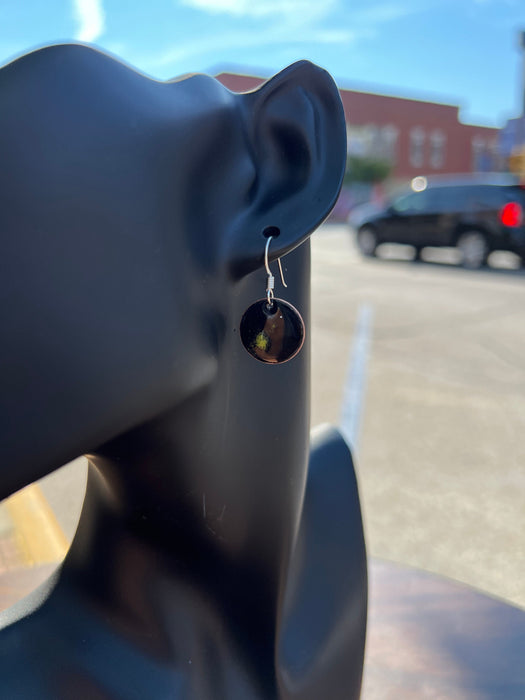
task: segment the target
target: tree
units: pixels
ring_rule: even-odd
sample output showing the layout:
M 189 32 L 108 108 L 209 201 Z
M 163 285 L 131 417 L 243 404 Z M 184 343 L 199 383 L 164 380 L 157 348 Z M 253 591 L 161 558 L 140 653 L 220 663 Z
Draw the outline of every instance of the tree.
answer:
M 392 168 L 391 163 L 386 160 L 350 155 L 347 160 L 346 173 L 345 172 L 344 184 L 349 185 L 357 182 L 375 184 L 382 182 L 389 176 Z

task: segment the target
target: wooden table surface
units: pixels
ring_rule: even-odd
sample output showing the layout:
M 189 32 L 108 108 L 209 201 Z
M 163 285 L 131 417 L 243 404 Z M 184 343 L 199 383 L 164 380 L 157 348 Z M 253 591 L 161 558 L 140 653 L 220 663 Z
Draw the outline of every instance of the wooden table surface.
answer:
M 371 560 L 369 564 L 370 586 L 369 621 L 362 700 L 525 700 L 525 612 L 453 581 L 425 572 L 378 560 Z M 31 568 L 3 571 L 0 576 L 0 609 L 7 607 L 41 583 L 54 570 L 54 565 L 48 564 Z
M 369 564 L 370 586 L 369 621 L 362 700 L 525 700 L 525 611 L 485 595 L 459 583 L 425 572 L 378 560 L 371 560 Z

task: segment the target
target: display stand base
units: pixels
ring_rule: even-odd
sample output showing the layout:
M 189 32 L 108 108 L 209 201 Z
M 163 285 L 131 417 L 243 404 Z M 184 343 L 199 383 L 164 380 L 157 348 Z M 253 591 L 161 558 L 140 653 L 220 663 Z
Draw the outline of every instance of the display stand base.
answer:
M 369 563 L 370 593 L 368 634 L 362 700 L 523 700 L 525 696 L 525 611 L 481 593 L 469 587 L 430 573 L 372 559 Z
M 372 558 L 369 563 L 370 589 L 369 618 L 362 700 L 523 700 L 525 696 L 525 611 L 476 591 L 466 586 L 433 574 Z M 3 571 L 0 577 L 0 609 L 5 609 L 39 585 L 52 573 L 56 565 L 47 564 L 36 567 Z

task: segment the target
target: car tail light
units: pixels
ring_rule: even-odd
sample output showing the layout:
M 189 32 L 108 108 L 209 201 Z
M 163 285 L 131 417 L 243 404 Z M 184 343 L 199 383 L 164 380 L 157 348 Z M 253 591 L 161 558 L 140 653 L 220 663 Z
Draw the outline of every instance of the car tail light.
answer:
M 509 202 L 504 206 L 500 212 L 500 220 L 503 225 L 509 227 L 519 227 L 523 222 L 523 210 L 521 205 L 516 202 Z

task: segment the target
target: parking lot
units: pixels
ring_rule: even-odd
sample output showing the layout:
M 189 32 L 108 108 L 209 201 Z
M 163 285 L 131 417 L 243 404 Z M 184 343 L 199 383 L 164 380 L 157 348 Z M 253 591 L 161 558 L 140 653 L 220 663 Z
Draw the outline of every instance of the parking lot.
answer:
M 342 424 L 354 443 L 369 554 L 443 574 L 525 607 L 525 274 L 510 257 L 500 256 L 497 269 L 467 271 L 454 264 L 454 252 L 428 253 L 428 257 L 442 262 L 414 263 L 406 249 L 393 250 L 398 259 L 362 259 L 350 231 L 342 225 L 327 224 L 314 234 L 312 241 L 312 426 L 325 422 Z M 21 528 L 30 529 L 28 513 L 34 518 L 39 503 L 57 518 L 43 518 L 56 544 L 50 549 L 49 539 L 29 543 L 28 561 L 40 565 L 39 578 L 45 577 L 62 546 L 62 533 L 72 538 L 82 501 L 85 478 L 85 460 L 78 461 L 45 479 L 15 511 L 14 520 L 0 508 L 0 572 L 10 569 L 10 553 Z M 18 578 L 12 595 L 24 593 Z M 39 513 L 32 529 L 41 529 Z
M 352 405 L 358 469 L 369 554 L 423 568 L 460 580 L 525 607 L 525 274 L 510 255 L 494 255 L 496 267 L 475 272 L 454 265 L 454 252 L 427 253 L 432 263 L 413 263 L 406 249 L 391 251 L 406 259 L 362 259 L 349 232 L 344 226 L 326 225 L 313 236 L 312 305 L 313 378 L 312 423 L 340 422 L 343 401 Z M 366 339 L 361 332 L 366 311 Z

